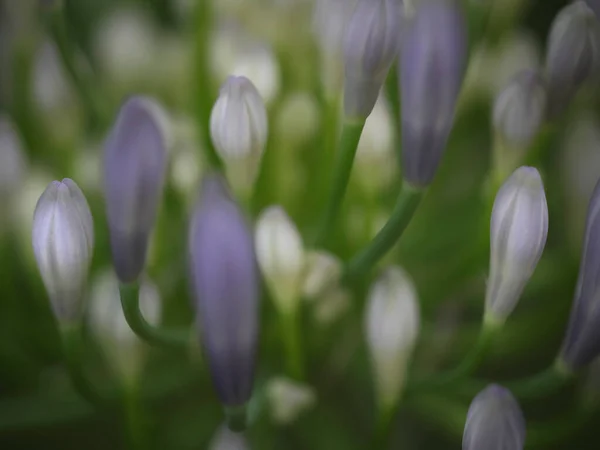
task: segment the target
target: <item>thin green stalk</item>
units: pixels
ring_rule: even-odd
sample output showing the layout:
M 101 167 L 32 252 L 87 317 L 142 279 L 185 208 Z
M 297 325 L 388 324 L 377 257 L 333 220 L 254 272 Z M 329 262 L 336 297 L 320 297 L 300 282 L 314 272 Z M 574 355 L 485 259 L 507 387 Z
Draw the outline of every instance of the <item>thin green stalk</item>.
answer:
M 209 58 L 210 34 L 213 21 L 212 2 L 208 1 L 196 1 L 195 17 L 194 58 L 195 84 L 196 90 L 194 98 L 194 107 L 198 123 L 200 128 L 207 161 L 213 168 L 219 169 L 223 169 L 223 163 L 214 148 L 210 135 L 209 121 L 213 103 L 216 96 L 213 92 L 212 79 L 208 64 Z
M 561 371 L 558 366 L 555 364 L 546 369 L 530 377 L 512 382 L 506 383 L 506 387 L 515 395 L 520 398 L 538 398 L 550 395 L 568 383 L 572 378 L 571 374 Z
M 349 181 L 354 161 L 360 138 L 365 124 L 364 120 L 359 121 L 345 122 L 343 125 L 341 137 L 338 146 L 334 171 L 334 176 L 329 195 L 327 205 L 318 237 L 317 241 L 317 245 L 321 246 L 326 242 L 339 214 Z
M 189 345 L 189 335 L 187 331 L 175 330 L 166 330 L 155 327 L 149 324 L 144 318 L 140 310 L 139 303 L 139 282 L 135 282 L 128 284 L 121 284 L 119 288 L 122 306 L 125 317 L 131 329 L 139 337 L 150 345 L 164 347 L 181 349 L 186 350 Z
M 227 406 L 224 408 L 225 418 L 228 427 L 231 431 L 238 432 L 242 432 L 246 430 L 248 423 L 248 409 L 246 405 L 239 406 Z
M 344 282 L 350 284 L 359 279 L 372 269 L 383 256 L 388 253 L 400 238 L 413 216 L 424 194 L 424 190 L 413 187 L 406 183 L 404 184 L 391 215 L 386 224 L 366 247 L 349 261 L 345 269 L 342 280 Z
M 136 383 L 130 383 L 123 389 L 123 409 L 125 425 L 126 426 L 129 445 L 128 449 L 139 450 L 148 448 L 147 436 L 144 424 L 144 419 L 143 410 L 141 402 L 141 397 Z
M 304 375 L 302 359 L 302 352 L 300 334 L 298 324 L 298 314 L 294 312 L 282 314 L 281 318 L 283 338 L 284 340 L 286 363 L 289 376 L 297 380 L 302 380 Z
M 85 353 L 83 346 L 83 335 L 81 327 L 78 323 L 77 325 L 64 326 L 61 331 L 62 343 L 66 367 L 73 385 L 77 392 L 86 400 L 93 405 L 97 406 L 105 404 L 105 397 L 84 373 L 83 366 L 83 357 Z
M 413 382 L 408 389 L 422 389 L 443 387 L 458 382 L 472 374 L 478 367 L 484 359 L 498 328 L 493 326 L 483 326 L 480 332 L 477 340 L 470 350 L 455 368 L 447 372 L 429 379 L 426 379 L 420 382 Z

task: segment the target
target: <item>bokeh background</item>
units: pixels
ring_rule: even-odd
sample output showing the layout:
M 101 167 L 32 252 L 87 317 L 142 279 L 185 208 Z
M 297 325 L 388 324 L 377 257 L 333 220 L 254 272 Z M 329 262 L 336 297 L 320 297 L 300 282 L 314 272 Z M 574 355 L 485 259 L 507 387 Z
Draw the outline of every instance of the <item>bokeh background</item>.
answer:
M 59 335 L 32 255 L 31 224 L 35 203 L 50 180 L 72 177 L 87 195 L 95 220 L 96 244 L 89 286 L 91 302 L 102 302 L 113 293 L 101 178 L 103 142 L 120 104 L 130 93 L 155 96 L 170 114 L 169 180 L 154 236 L 147 271 L 161 299 L 163 325 L 191 328 L 193 318 L 185 266 L 187 225 L 201 174 L 213 163 L 207 148 L 207 120 L 219 86 L 229 74 L 245 75 L 253 81 L 268 105 L 270 132 L 263 167 L 248 209 L 253 218 L 266 206 L 281 203 L 307 238 L 314 232 L 330 178 L 339 110 L 341 73 L 340 36 L 348 6 L 341 0 L 64 0 L 64 51 L 71 56 L 72 67 L 65 66 L 50 21 L 54 1 L 0 0 L 0 449 L 130 449 L 126 423 L 116 398 L 114 409 L 98 410 L 86 403 L 73 389 L 63 365 Z M 136 346 L 122 347 L 145 360 L 138 382 L 143 399 L 139 425 L 146 435 L 145 449 L 371 449 L 374 416 L 373 384 L 363 333 L 363 309 L 368 284 L 302 304 L 303 360 L 307 377 L 301 382 L 286 378 L 280 326 L 270 299 L 263 301 L 260 351 L 254 406 L 257 419 L 241 443 L 221 430 L 222 414 L 200 352 L 194 348 L 187 354 Z M 471 347 L 479 332 L 489 253 L 489 180 L 492 140 L 490 113 L 493 98 L 517 70 L 542 65 L 547 31 L 563 0 L 496 0 L 485 38 L 472 43 L 470 63 L 451 139 L 440 171 L 402 240 L 384 262 L 401 264 L 415 280 L 421 305 L 421 333 L 412 364 L 417 374 L 432 373 L 451 366 Z M 549 138 L 540 140 L 526 161 L 540 168 L 551 214 L 546 251 L 516 310 L 488 354 L 477 376 L 501 382 L 535 373 L 552 363 L 564 332 L 576 280 L 587 202 L 600 173 L 599 90 L 593 85 L 585 87 Z M 367 243 L 388 216 L 401 182 L 398 166 L 397 88 L 393 79 L 383 92 L 362 137 L 348 195 L 338 227 L 327 248 L 345 260 Z M 550 397 L 521 403 L 530 428 L 527 449 L 597 448 L 598 414 L 581 420 L 576 413 L 580 400 L 600 397 L 600 369 Z M 395 422 L 390 449 L 459 449 L 468 401 L 449 391 L 437 396 L 423 396 L 402 407 Z M 102 343 L 109 337 L 89 327 L 86 342 L 86 371 L 98 386 L 117 383 L 114 356 Z M 464 1 L 467 7 L 487 0 Z M 72 70 L 80 75 L 74 84 Z

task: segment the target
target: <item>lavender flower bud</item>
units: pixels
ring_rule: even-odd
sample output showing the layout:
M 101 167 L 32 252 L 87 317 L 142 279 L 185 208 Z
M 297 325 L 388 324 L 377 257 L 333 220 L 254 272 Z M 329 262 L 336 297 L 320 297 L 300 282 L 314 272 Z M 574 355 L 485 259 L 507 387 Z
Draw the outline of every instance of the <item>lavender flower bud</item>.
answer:
M 513 149 L 527 149 L 537 134 L 545 118 L 546 104 L 546 87 L 541 74 L 534 70 L 523 70 L 515 75 L 496 98 L 493 110 L 493 123 L 495 131 L 503 144 Z
M 418 336 L 420 325 L 420 316 L 416 291 L 412 281 L 406 272 L 399 267 L 390 267 L 377 280 L 369 292 L 365 318 L 365 327 L 366 337 L 372 361 L 378 399 L 381 409 L 388 410 L 396 404 L 404 384 L 408 362 Z
M 491 239 L 490 276 L 487 287 L 485 306 L 485 321 L 491 323 L 502 324 L 514 309 L 527 282 L 532 275 L 544 249 L 548 230 L 548 210 L 542 180 L 536 168 L 523 166 L 517 169 L 502 186 L 496 195 L 491 218 Z
M 213 382 L 222 403 L 227 406 L 242 406 L 249 400 L 252 391 L 258 335 L 259 274 L 251 231 L 242 212 L 231 197 L 225 180 L 216 173 L 204 177 L 200 199 L 191 226 L 189 247 L 192 279 L 200 328 Z
M 402 23 L 402 2 L 398 0 L 359 0 L 345 31 L 344 50 L 345 73 L 344 106 L 345 115 L 349 118 L 364 120 L 369 116 L 374 106 L 381 88 L 392 64 L 398 53 L 400 44 Z
M 467 28 L 460 5 L 455 0 L 427 0 L 418 6 L 411 26 L 403 40 L 399 77 L 402 100 L 402 135 L 403 169 L 405 179 L 414 186 L 423 187 L 430 184 L 440 163 L 453 123 L 455 108 L 464 75 L 467 57 Z
M 524 446 L 526 433 L 526 426 L 524 416 L 518 403 L 510 391 L 498 385 L 492 384 L 479 393 L 472 402 L 468 411 L 463 437 L 462 450 L 494 449 L 499 450 L 522 450 Z
M 33 219 L 32 240 L 35 257 L 54 313 L 59 322 L 66 324 L 80 320 L 83 309 L 84 291 L 94 246 L 93 220 L 87 201 L 76 183 L 69 179 L 63 179 L 62 182 L 54 181 L 48 186 L 40 198 L 36 206 Z
M 212 110 L 210 121 L 210 127 L 211 137 L 217 151 L 227 165 L 228 177 L 234 186 L 246 192 L 254 183 L 266 143 L 268 131 L 268 121 L 265 105 L 261 96 L 250 80 L 242 76 L 229 76 L 221 88 L 219 97 Z
M 582 1 L 577 1 L 564 7 L 557 15 L 551 27 L 548 39 L 546 59 L 546 75 L 548 80 L 549 96 L 549 116 L 553 117 L 562 112 L 581 85 L 597 72 L 600 67 L 600 23 L 592 10 Z
M 595 189 L 589 204 L 583 250 L 578 279 L 568 329 L 562 345 L 560 359 L 570 370 L 577 370 L 589 364 L 595 357 L 600 356 L 600 298 L 598 286 L 598 280 L 600 280 L 600 182 Z
M 585 1 L 589 8 L 591 8 L 598 18 L 600 18 L 600 0 L 585 0 Z
M 139 97 L 132 97 L 125 102 L 120 110 L 115 124 L 105 146 L 105 156 L 104 179 L 107 214 L 114 268 L 121 282 L 130 282 L 135 280 L 144 268 L 149 238 L 155 221 L 163 189 L 167 161 L 165 132 L 162 126 L 163 117 L 159 105 L 149 98 Z

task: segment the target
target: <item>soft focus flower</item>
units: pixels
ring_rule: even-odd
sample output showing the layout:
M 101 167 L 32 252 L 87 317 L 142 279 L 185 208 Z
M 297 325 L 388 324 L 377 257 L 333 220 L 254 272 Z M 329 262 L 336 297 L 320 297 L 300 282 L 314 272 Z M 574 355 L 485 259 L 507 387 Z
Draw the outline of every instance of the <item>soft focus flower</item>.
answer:
M 486 294 L 485 309 L 485 320 L 497 324 L 502 324 L 514 309 L 526 284 L 532 275 L 545 247 L 548 230 L 548 209 L 542 180 L 536 168 L 523 166 L 519 168 L 507 179 L 498 192 L 495 199 L 491 219 L 491 240 L 490 271 Z
M 321 118 L 321 113 L 318 102 L 311 93 L 303 91 L 298 91 L 286 96 L 281 105 L 281 108 L 276 117 L 276 133 L 287 143 L 299 145 L 304 144 L 312 139 L 318 131 Z
M 158 104 L 149 98 L 141 97 L 131 97 L 121 107 L 116 122 L 106 143 L 104 157 L 104 184 L 113 263 L 118 277 L 123 282 L 130 282 L 135 280 L 144 268 L 149 238 L 155 221 L 162 193 L 167 163 L 167 139 L 163 114 Z
M 251 231 L 242 212 L 231 197 L 224 179 L 218 174 L 209 174 L 204 177 L 200 198 L 191 225 L 189 246 L 192 283 L 195 293 L 198 322 L 213 382 L 222 403 L 227 406 L 242 406 L 250 399 L 253 384 L 259 325 L 259 274 Z
M 249 450 L 250 448 L 243 434 L 231 431 L 227 426 L 221 426 L 216 433 L 209 445 L 209 450 Z
M 406 374 L 410 357 L 418 336 L 420 325 L 420 316 L 417 295 L 413 282 L 405 271 L 401 267 L 391 266 L 376 281 L 369 291 L 365 315 L 365 332 L 372 362 L 378 402 L 383 410 L 387 410 L 395 405 L 398 400 L 405 382 Z
M 125 383 L 135 383 L 143 367 L 145 343 L 131 330 L 123 313 L 120 296 L 118 280 L 112 270 L 107 270 L 96 277 L 93 281 L 90 294 L 88 315 L 92 331 L 113 370 L 121 377 Z M 160 322 L 161 310 L 161 301 L 159 293 L 155 285 L 148 279 L 144 277 L 141 281 L 139 293 L 139 307 L 144 318 L 149 324 L 156 326 Z
M 319 251 L 315 250 L 306 253 L 306 267 L 305 276 L 303 284 L 303 295 L 308 298 L 313 299 L 321 295 L 337 283 L 342 271 L 342 265 L 340 260 L 336 256 L 324 251 Z
M 351 295 L 349 291 L 341 286 L 338 286 L 324 292 L 314 303 L 313 308 L 313 314 L 316 322 L 321 326 L 326 327 L 332 324 L 343 316 L 349 309 L 351 305 Z
M 595 189 L 589 204 L 584 242 L 577 284 L 567 332 L 562 345 L 560 359 L 568 369 L 577 370 L 587 365 L 596 357 L 600 355 L 600 310 L 598 303 L 600 299 L 597 281 L 600 277 L 600 182 Z
M 266 393 L 270 406 L 272 419 L 278 424 L 286 425 L 291 423 L 297 419 L 302 413 L 313 407 L 316 402 L 316 393 L 311 387 L 294 381 L 284 377 L 275 377 L 268 381 L 266 388 Z
M 406 181 L 415 186 L 422 187 L 429 185 L 434 177 L 441 160 L 453 123 L 456 103 L 463 79 L 467 57 L 467 28 L 460 5 L 455 0 L 431 0 L 419 4 L 414 18 L 409 29 L 404 36 L 399 69 L 399 77 L 402 102 L 402 168 Z
M 496 98 L 493 110 L 493 123 L 495 131 L 502 143 L 512 149 L 527 149 L 531 144 L 540 129 L 545 117 L 546 105 L 546 87 L 542 76 L 538 71 L 526 70 L 516 74 L 504 89 Z
M 463 437 L 462 449 L 467 450 L 496 449 L 501 450 L 523 450 L 525 441 L 526 429 L 525 419 L 518 403 L 509 390 L 497 385 L 492 384 L 479 393 L 471 403 L 467 416 Z
M 593 10 L 596 15 L 596 17 L 600 18 L 600 1 L 598 0 L 585 0 L 586 4 Z
M 345 81 L 344 92 L 344 110 L 347 118 L 364 120 L 370 115 L 389 70 L 399 51 L 403 23 L 402 10 L 402 3 L 398 0 L 359 0 L 351 18 L 346 27 L 344 43 Z
M 270 290 L 277 307 L 283 314 L 290 314 L 294 313 L 299 303 L 305 266 L 305 259 L 304 248 L 301 235 L 292 221 L 280 206 L 271 206 L 262 212 L 256 223 L 255 238 L 255 243 L 258 260 L 262 273 Z
M 233 186 L 243 192 L 248 192 L 254 184 L 266 143 L 268 131 L 268 122 L 266 108 L 260 95 L 250 80 L 244 77 L 230 76 L 221 87 L 219 96 L 211 112 L 210 123 L 211 138 L 217 151 L 226 164 L 229 179 Z
M 81 320 L 84 301 L 84 291 L 94 246 L 93 220 L 87 201 L 78 186 L 71 179 L 63 179 L 62 182 L 56 181 L 50 183 L 40 198 L 36 206 L 33 219 L 32 241 L 35 257 L 56 318 L 63 325 Z
M 545 68 L 549 91 L 549 115 L 553 117 L 562 112 L 581 85 L 597 73 L 600 68 L 600 23 L 592 10 L 582 1 L 577 1 L 564 7 L 556 16 L 551 27 L 548 38 Z

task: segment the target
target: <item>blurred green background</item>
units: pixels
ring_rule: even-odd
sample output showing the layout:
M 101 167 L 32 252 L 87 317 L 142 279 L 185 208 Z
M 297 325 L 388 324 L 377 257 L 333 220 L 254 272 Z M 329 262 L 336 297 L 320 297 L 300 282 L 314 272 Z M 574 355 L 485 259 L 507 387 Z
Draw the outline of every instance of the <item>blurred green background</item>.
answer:
M 269 204 L 282 204 L 306 237 L 311 236 L 323 205 L 334 152 L 339 94 L 339 53 L 331 42 L 336 26 L 320 27 L 310 0 L 64 0 L 64 44 L 79 77 L 76 84 L 53 39 L 50 2 L 4 0 L 0 2 L 0 293 L 0 449 L 89 449 L 130 448 L 126 423 L 117 399 L 112 407 L 98 410 L 90 406 L 73 390 L 63 366 L 59 337 L 31 250 L 31 221 L 36 200 L 51 180 L 72 177 L 86 194 L 95 219 L 96 243 L 89 289 L 111 266 L 101 186 L 101 151 L 106 133 L 123 98 L 135 92 L 155 96 L 169 112 L 172 127 L 168 184 L 151 248 L 148 273 L 160 292 L 166 326 L 191 327 L 192 315 L 185 268 L 187 224 L 200 173 L 214 163 L 206 150 L 208 114 L 222 82 L 229 72 L 250 77 L 266 100 L 270 119 L 270 139 L 255 194 L 247 206 L 253 217 Z M 421 304 L 421 334 L 412 364 L 417 374 L 427 374 L 452 366 L 472 345 L 479 331 L 489 254 L 489 177 L 491 148 L 490 107 L 496 93 L 517 69 L 541 65 L 547 31 L 556 12 L 567 2 L 558 0 L 498 0 L 485 42 L 472 42 L 471 63 L 451 139 L 440 171 L 409 228 L 386 262 L 400 263 L 415 280 Z M 283 350 L 273 305 L 266 297 L 262 309 L 261 339 L 254 406 L 256 421 L 245 437 L 252 449 L 370 449 L 374 418 L 373 384 L 363 334 L 363 309 L 367 284 L 338 299 L 320 299 L 302 306 L 303 354 L 306 372 L 301 391 L 311 400 L 287 422 L 276 414 L 277 393 L 272 381 L 285 375 Z M 479 377 L 502 382 L 541 371 L 553 361 L 562 338 L 574 290 L 587 202 L 600 173 L 600 123 L 598 119 L 598 91 L 593 85 L 583 91 L 548 139 L 542 139 L 527 158 L 543 175 L 550 212 L 550 229 L 546 251 L 518 306 L 478 372 Z M 144 448 L 171 449 L 239 448 L 214 446 L 223 415 L 211 386 L 203 359 L 196 350 L 186 354 L 146 348 L 146 364 L 139 380 L 143 400 L 139 425 L 146 436 Z M 399 128 L 393 114 L 398 105 L 391 82 L 367 124 L 338 231 L 327 247 L 345 260 L 366 244 L 389 213 L 401 182 L 395 160 Z M 600 392 L 600 371 L 546 399 L 522 402 L 529 426 L 528 449 L 597 448 L 595 427 L 600 415 L 581 419 L 575 412 L 581 398 L 594 399 Z M 450 390 L 439 396 L 426 395 L 403 406 L 397 416 L 389 449 L 459 449 L 468 401 Z M 86 337 L 86 371 L 98 386 L 114 386 L 117 379 L 92 332 Z

